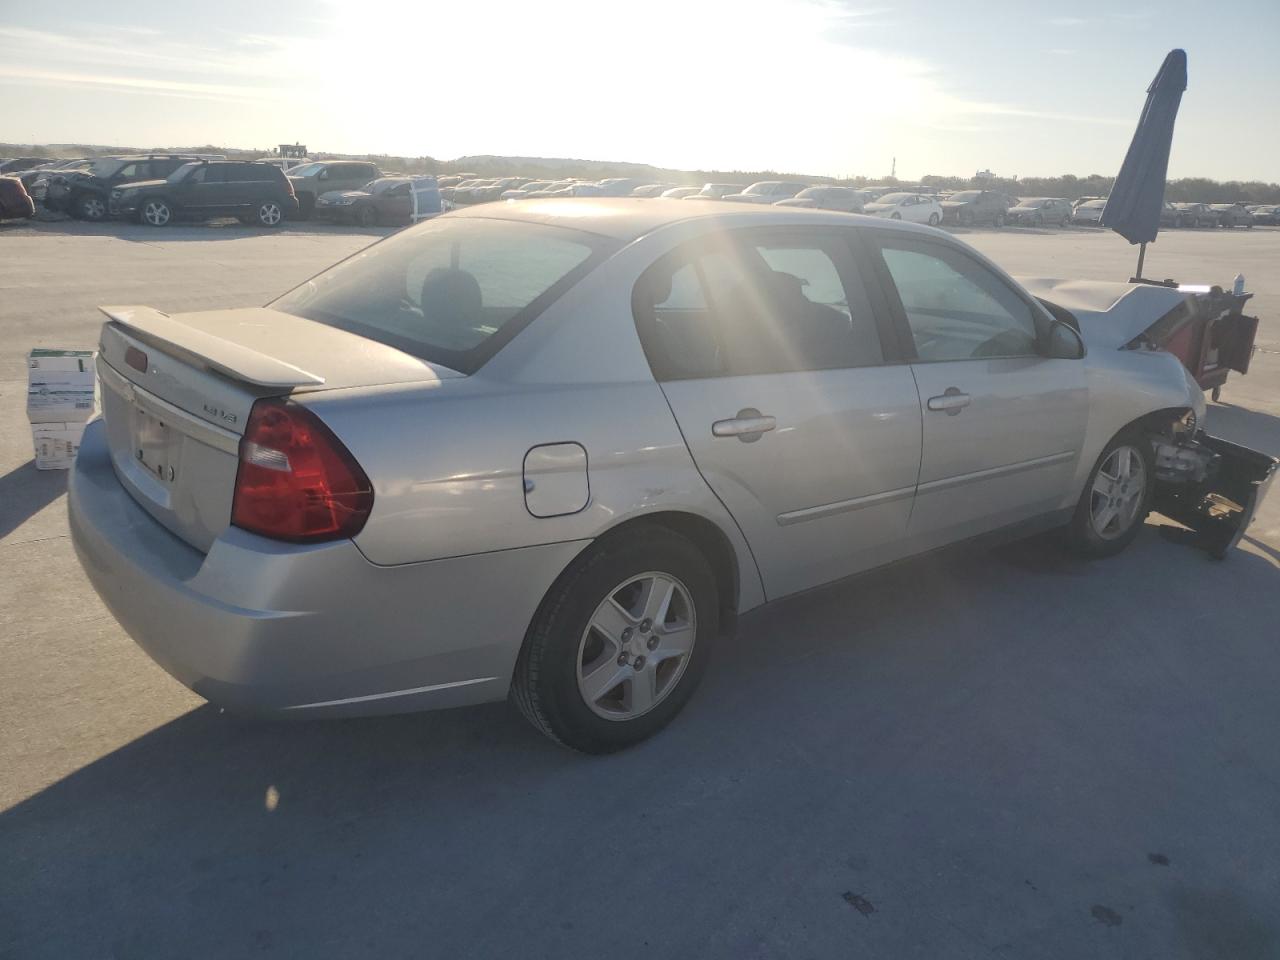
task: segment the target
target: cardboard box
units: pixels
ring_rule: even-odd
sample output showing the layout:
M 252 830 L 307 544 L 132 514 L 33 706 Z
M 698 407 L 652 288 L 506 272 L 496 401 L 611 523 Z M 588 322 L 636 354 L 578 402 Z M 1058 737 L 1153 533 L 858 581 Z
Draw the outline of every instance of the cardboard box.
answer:
M 74 422 L 49 422 L 32 424 L 33 441 L 35 453 L 35 466 L 39 470 L 69 469 L 73 464 L 79 448 L 86 423 L 79 421 Z
M 28 419 L 32 423 L 61 423 L 88 420 L 94 413 L 96 378 L 93 351 L 50 350 L 38 348 L 31 351 L 28 358 L 29 380 L 27 398 Z

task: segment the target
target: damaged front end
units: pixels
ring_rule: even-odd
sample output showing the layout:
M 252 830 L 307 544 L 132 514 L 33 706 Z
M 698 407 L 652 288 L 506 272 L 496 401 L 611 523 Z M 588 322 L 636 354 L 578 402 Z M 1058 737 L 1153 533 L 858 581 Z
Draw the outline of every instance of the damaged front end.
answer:
M 1216 559 L 1223 559 L 1243 536 L 1271 484 L 1280 461 L 1265 454 L 1217 437 L 1175 429 L 1171 434 L 1152 437 L 1156 466 L 1156 480 L 1152 506 L 1154 510 L 1194 531 L 1197 544 Z

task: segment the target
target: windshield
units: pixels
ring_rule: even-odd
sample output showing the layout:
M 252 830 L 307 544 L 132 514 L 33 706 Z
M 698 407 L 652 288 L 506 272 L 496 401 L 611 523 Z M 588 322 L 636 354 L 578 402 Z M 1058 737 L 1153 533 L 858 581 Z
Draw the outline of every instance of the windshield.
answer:
M 324 167 L 324 163 L 314 162 L 301 164 L 292 168 L 287 172 L 289 176 L 305 177 L 318 172 Z
M 594 235 L 534 222 L 476 219 L 437 219 L 368 248 L 269 304 L 273 308 L 363 336 L 466 373 L 473 372 L 538 313 L 610 251 L 606 241 Z
M 977 199 L 980 195 L 980 191 L 963 191 L 952 195 L 949 199 L 952 201 L 967 201 Z
M 772 193 L 780 184 L 777 182 L 759 182 L 751 185 L 742 192 L 746 195 L 764 195 Z
M 892 193 L 881 197 L 876 203 L 889 204 L 894 204 L 899 203 L 911 196 L 911 194 L 905 193 Z
M 195 169 L 205 165 L 200 162 L 189 162 L 180 166 L 176 169 L 166 178 L 167 182 L 174 183 L 182 181 Z
M 1106 202 L 1105 200 L 1094 200 L 1082 204 L 1082 208 L 1095 209 L 1104 207 Z
M 1033 199 L 1029 200 L 1024 200 L 1018 203 L 1018 208 L 1039 208 L 1044 206 L 1047 201 L 1043 199 Z

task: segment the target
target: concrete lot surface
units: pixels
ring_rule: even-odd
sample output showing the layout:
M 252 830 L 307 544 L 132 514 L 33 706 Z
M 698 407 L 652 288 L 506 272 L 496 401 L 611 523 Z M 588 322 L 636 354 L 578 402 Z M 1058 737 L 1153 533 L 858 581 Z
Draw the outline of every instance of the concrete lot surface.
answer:
M 1079 563 L 1044 538 L 988 552 L 917 561 L 774 605 L 745 618 L 737 641 L 718 650 L 706 683 L 677 723 L 652 741 L 616 757 L 586 758 L 559 749 L 526 727 L 507 705 L 373 720 L 284 723 L 239 719 L 210 708 L 158 669 L 114 624 L 82 577 L 66 535 L 64 474 L 34 472 L 23 406 L 25 353 L 33 346 L 93 347 L 102 303 L 148 303 L 168 311 L 258 304 L 386 232 L 297 227 L 275 234 L 219 225 L 154 231 L 124 225 L 0 225 L 0 958 L 383 957 L 1070 958 L 1255 958 L 1280 956 L 1280 498 L 1275 492 L 1240 550 L 1220 564 L 1149 524 L 1130 551 L 1106 563 Z M 1169 232 L 1148 253 L 1149 274 L 1224 283 L 1243 271 L 1264 321 L 1253 373 L 1232 378 L 1208 422 L 1212 431 L 1280 456 L 1280 230 Z M 965 237 L 1016 274 L 1125 279 L 1136 258 L 1126 242 L 1104 232 L 969 231 Z

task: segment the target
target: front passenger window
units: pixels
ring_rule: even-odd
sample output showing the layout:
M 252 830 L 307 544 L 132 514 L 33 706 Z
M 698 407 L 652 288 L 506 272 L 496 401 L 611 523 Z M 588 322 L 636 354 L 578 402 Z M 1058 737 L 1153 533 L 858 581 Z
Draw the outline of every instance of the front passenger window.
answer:
M 1036 355 L 1038 339 L 1036 321 L 1032 308 L 994 274 L 962 253 L 937 244 L 890 241 L 884 244 L 881 252 L 904 311 L 920 361 L 940 361 Z

